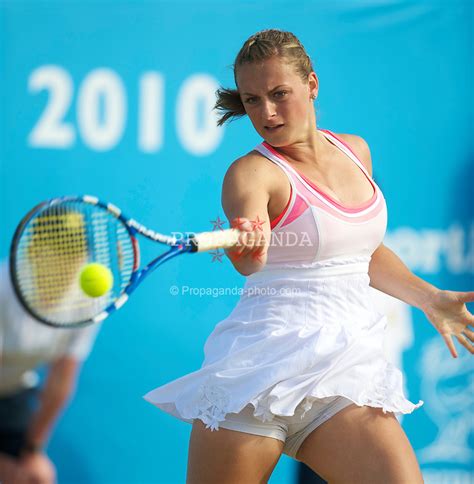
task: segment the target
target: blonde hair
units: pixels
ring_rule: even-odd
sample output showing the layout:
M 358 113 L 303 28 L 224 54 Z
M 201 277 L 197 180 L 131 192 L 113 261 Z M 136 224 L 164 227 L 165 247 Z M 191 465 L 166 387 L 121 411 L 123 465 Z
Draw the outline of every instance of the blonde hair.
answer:
M 314 70 L 311 60 L 302 44 L 294 34 L 290 32 L 274 29 L 267 29 L 256 33 L 247 39 L 237 55 L 233 66 L 234 76 L 234 80 L 237 86 L 236 75 L 237 68 L 242 65 L 266 60 L 276 56 L 284 59 L 294 66 L 296 72 L 300 75 L 303 81 L 307 81 L 309 74 Z M 219 88 L 216 92 L 217 100 L 214 108 L 222 113 L 219 118 L 217 123 L 220 127 L 229 120 L 233 120 L 246 114 L 238 89 Z

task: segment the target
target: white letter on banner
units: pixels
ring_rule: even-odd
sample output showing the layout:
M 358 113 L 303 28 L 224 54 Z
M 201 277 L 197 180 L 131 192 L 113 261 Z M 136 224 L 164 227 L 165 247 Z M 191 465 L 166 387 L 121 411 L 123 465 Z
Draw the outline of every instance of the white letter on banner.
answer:
M 109 69 L 102 68 L 93 70 L 82 83 L 79 91 L 77 108 L 78 114 L 78 123 L 81 135 L 85 144 L 91 148 L 100 151 L 110 150 L 117 144 L 123 133 L 126 119 L 126 93 L 121 79 L 115 72 Z
M 147 72 L 141 76 L 139 83 L 139 109 L 138 132 L 138 145 L 141 150 L 148 153 L 152 153 L 157 151 L 162 147 L 163 143 L 164 88 L 164 81 L 163 76 L 156 72 Z
M 213 109 L 216 100 L 215 93 L 219 86 L 216 80 L 208 74 L 195 74 L 185 81 L 179 92 L 177 105 L 176 120 L 177 134 L 184 148 L 192 154 L 198 156 L 204 156 L 214 151 L 220 142 L 223 135 L 224 130 L 216 125 L 217 116 Z
M 66 123 L 63 119 L 66 113 L 69 108 L 73 91 L 73 82 L 68 72 L 64 69 L 55 65 L 44 65 L 34 70 L 29 77 L 28 82 L 28 90 L 33 93 L 46 89 L 50 92 L 47 104 L 42 115 L 29 135 L 28 140 L 29 145 L 33 146 L 53 148 L 66 148 L 74 144 L 75 138 L 75 132 L 71 123 Z

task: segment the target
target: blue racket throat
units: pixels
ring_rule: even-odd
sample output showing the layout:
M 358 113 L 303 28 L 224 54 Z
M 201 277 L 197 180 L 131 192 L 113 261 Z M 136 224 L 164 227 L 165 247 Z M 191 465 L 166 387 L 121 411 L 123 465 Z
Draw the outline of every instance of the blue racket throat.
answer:
M 30 314 L 41 322 L 56 327 L 79 327 L 102 321 L 123 306 L 135 289 L 160 265 L 182 254 L 234 247 L 238 241 L 239 231 L 235 229 L 213 232 L 203 232 L 179 239 L 152 230 L 129 218 L 116 206 L 89 195 L 60 197 L 42 202 L 28 212 L 17 227 L 10 247 L 10 274 L 15 292 L 20 302 Z M 79 285 L 79 276 L 84 267 L 92 263 L 98 263 L 109 269 L 113 277 L 113 285 L 109 291 L 99 297 L 88 297 Z M 160 255 L 140 269 L 140 253 L 138 235 L 169 247 L 168 251 Z

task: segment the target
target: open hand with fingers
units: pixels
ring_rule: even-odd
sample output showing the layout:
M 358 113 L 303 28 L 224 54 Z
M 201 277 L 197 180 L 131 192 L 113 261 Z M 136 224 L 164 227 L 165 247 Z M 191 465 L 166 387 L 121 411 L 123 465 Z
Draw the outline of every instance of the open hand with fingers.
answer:
M 458 354 L 453 342 L 452 336 L 455 336 L 459 343 L 467 349 L 472 354 L 474 354 L 474 331 L 467 326 L 474 326 L 474 315 L 466 308 L 466 303 L 470 302 L 474 302 L 474 291 L 470 292 L 459 292 L 444 290 L 440 290 L 435 293 L 423 309 L 424 313 L 443 338 L 453 357 L 457 358 Z

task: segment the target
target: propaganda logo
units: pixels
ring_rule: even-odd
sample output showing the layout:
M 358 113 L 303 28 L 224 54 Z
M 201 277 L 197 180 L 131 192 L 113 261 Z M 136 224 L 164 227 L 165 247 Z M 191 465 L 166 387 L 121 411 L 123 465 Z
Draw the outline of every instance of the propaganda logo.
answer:
M 296 232 L 288 231 L 283 231 L 275 232 L 271 231 L 268 247 L 283 246 L 287 247 L 300 246 L 312 246 L 313 244 L 309 234 L 303 231 Z M 254 220 L 246 219 L 239 217 L 235 218 L 231 223 L 231 227 L 247 232 L 251 229 L 254 232 L 263 232 L 266 221 L 261 219 L 258 214 Z M 227 249 L 227 255 L 232 261 L 236 261 L 245 254 L 244 250 L 246 246 L 245 242 L 239 244 L 233 249 Z M 210 221 L 212 225 L 212 231 L 217 230 L 225 230 L 224 225 L 227 223 L 218 215 L 215 219 Z M 212 262 L 222 262 L 223 257 L 226 253 L 223 249 L 218 249 L 213 251 L 209 252 L 212 258 Z M 253 252 L 252 257 L 262 262 L 263 251 L 263 249 Z
M 233 249 L 229 249 L 227 252 L 228 256 L 234 261 L 239 259 L 243 255 L 244 244 L 239 244 Z M 222 259 L 225 254 L 224 250 L 220 249 L 208 252 L 212 257 L 211 263 L 217 261 L 222 263 Z M 256 220 L 250 220 L 251 227 L 253 231 L 259 231 L 264 232 L 262 227 L 265 221 L 260 219 L 257 214 Z M 219 230 L 224 230 L 223 226 L 227 223 L 218 216 L 215 219 L 210 221 L 213 226 L 212 231 Z M 242 230 L 244 224 L 248 221 L 238 217 L 232 221 L 232 228 L 236 228 Z M 261 261 L 262 251 L 253 253 L 252 257 Z

